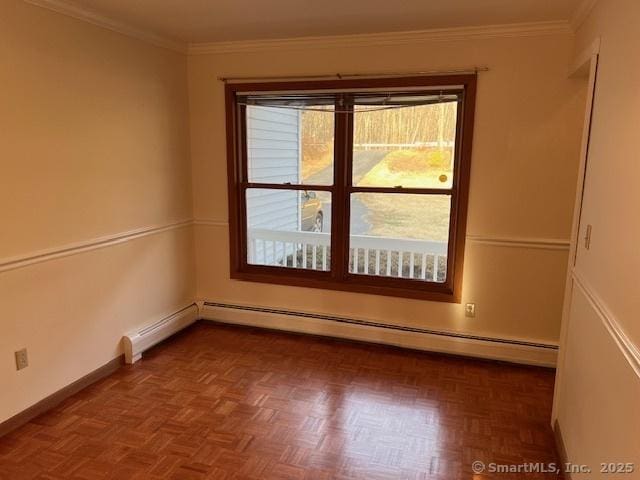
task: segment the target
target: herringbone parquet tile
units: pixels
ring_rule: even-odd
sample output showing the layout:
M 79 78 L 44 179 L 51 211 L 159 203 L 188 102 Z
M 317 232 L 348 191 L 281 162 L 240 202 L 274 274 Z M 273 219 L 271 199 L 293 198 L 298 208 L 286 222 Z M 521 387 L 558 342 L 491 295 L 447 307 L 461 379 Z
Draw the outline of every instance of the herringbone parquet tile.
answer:
M 471 465 L 474 460 L 507 464 L 557 461 L 549 421 L 554 378 L 553 371 L 374 346 L 241 328 L 198 324 L 146 354 L 137 365 L 123 368 L 0 440 L 0 479 L 210 479 L 229 480 L 252 479 L 369 479 L 523 479 L 558 478 L 554 475 L 530 474 L 473 474 Z

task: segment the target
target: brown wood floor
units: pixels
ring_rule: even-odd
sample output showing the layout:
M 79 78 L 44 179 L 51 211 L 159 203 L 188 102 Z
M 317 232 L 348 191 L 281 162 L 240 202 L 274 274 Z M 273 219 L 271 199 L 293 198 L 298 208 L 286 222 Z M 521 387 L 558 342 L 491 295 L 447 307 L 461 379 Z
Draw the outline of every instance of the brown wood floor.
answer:
M 0 439 L 0 479 L 8 479 L 314 479 L 523 479 L 558 478 L 547 474 L 472 474 L 472 462 L 511 464 L 557 461 L 549 422 L 554 376 L 552 370 L 526 367 L 280 333 L 199 323 L 148 353 L 137 365 L 124 368 L 72 397 L 53 410 Z

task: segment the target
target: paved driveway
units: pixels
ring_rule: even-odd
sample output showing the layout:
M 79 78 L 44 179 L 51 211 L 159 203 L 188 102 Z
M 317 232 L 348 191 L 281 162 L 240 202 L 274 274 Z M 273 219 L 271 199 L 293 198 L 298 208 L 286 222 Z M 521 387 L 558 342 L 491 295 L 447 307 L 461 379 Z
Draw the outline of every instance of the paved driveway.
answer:
M 368 151 L 355 151 L 353 157 L 353 183 L 356 184 L 376 165 L 389 153 L 388 151 L 374 150 Z M 366 220 L 368 210 L 366 206 L 356 198 L 351 202 L 351 234 L 360 235 L 365 235 L 369 233 L 371 226 Z M 332 182 L 333 169 L 328 167 L 309 177 L 306 182 L 310 184 L 327 184 Z M 330 225 L 331 215 L 331 202 L 329 196 L 318 193 L 323 202 L 323 210 L 325 217 L 325 226 Z

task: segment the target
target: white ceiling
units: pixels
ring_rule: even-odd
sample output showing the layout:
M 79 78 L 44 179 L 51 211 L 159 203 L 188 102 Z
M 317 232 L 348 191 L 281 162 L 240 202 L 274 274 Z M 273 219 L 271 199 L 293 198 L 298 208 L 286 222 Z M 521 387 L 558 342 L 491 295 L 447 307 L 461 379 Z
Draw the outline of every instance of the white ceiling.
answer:
M 213 42 L 233 40 L 249 40 L 419 30 L 454 27 L 569 20 L 581 4 L 583 0 L 65 0 L 66 3 L 157 34 L 178 41 L 188 43 Z

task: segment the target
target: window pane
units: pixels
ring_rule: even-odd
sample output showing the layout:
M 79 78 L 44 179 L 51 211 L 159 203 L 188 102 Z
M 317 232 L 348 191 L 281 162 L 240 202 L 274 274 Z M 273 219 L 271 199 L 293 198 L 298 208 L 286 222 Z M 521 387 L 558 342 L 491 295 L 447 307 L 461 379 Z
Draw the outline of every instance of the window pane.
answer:
M 387 194 L 383 193 L 353 193 L 351 199 L 350 238 L 349 269 L 351 273 L 416 279 L 431 282 L 446 282 L 447 256 L 451 202 L 450 195 Z
M 333 184 L 334 107 L 325 105 L 283 106 L 274 107 L 249 105 L 246 109 L 247 123 L 247 148 L 249 181 L 259 183 L 281 183 L 328 185 Z
M 407 99 L 397 98 L 395 107 L 393 99 L 387 100 L 385 105 L 355 104 L 354 120 L 353 185 L 360 186 L 393 187 L 400 185 L 407 188 L 452 188 L 457 112 L 457 101 L 445 101 L 440 103 L 425 105 L 413 105 L 421 99 Z
M 330 192 L 263 189 L 248 189 L 246 193 L 247 209 L 247 260 L 249 264 L 311 269 L 330 271 L 331 216 L 331 196 Z

